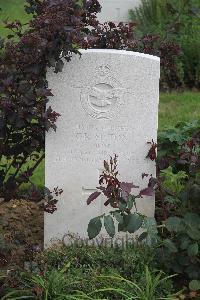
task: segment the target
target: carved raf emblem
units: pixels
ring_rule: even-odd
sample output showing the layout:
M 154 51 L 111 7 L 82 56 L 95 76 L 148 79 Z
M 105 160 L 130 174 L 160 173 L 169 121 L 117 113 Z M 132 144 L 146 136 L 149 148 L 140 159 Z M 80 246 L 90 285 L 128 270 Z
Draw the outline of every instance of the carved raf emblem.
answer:
M 96 119 L 109 119 L 113 117 L 118 111 L 119 107 L 122 103 L 122 93 L 123 89 L 117 88 L 107 82 L 102 82 L 94 85 L 94 87 L 88 87 L 82 91 L 81 96 L 81 100 L 82 106 L 86 112 L 88 114 L 92 117 Z
M 123 94 L 125 91 L 125 89 L 121 87 L 121 83 L 115 79 L 115 77 L 111 69 L 111 65 L 100 65 L 96 67 L 96 72 L 95 77 L 92 78 L 92 82 L 91 86 L 81 87 L 81 93 L 80 97 L 82 106 L 85 111 L 89 116 L 99 120 L 104 119 L 110 119 L 116 115 L 119 111 L 120 106 L 124 103 L 123 98 Z
M 110 117 L 112 117 L 114 111 L 118 104 L 119 98 L 119 94 L 110 84 L 104 83 L 98 83 L 92 88 L 88 90 L 88 94 L 82 94 L 82 103 L 83 107 L 88 114 L 92 117 L 96 119 L 110 119 Z

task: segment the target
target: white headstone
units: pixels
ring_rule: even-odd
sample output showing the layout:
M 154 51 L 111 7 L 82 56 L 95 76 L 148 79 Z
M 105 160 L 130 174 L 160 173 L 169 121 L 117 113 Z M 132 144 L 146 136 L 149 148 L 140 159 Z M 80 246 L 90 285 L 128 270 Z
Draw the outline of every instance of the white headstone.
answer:
M 129 14 L 129 10 L 132 9 L 133 9 L 138 6 L 141 2 L 141 0 L 99 0 L 100 5 L 101 3 L 102 8 L 101 13 L 98 14 L 98 19 L 100 22 L 104 22 L 111 21 L 115 23 L 124 22 L 126 23 L 130 21 Z
M 90 219 L 100 215 L 104 210 L 103 199 L 98 199 L 88 206 L 86 204 L 87 197 L 98 187 L 99 175 L 103 168 L 103 159 L 108 160 L 111 155 L 118 154 L 118 167 L 121 180 L 139 185 L 141 189 L 147 187 L 147 180 L 142 180 L 141 173 L 147 173 L 155 176 L 155 163 L 146 158 L 149 148 L 148 142 L 152 140 L 156 141 L 157 136 L 160 62 L 159 58 L 144 54 L 126 51 L 114 50 L 82 50 L 82 57 L 74 56 L 70 63 L 65 64 L 62 73 L 54 74 L 52 70 L 48 75 L 49 85 L 54 95 L 50 101 L 51 107 L 62 115 L 57 122 L 57 131 L 46 133 L 46 162 L 45 173 L 46 180 L 45 185 L 51 189 L 57 186 L 65 190 L 58 203 L 58 209 L 53 215 L 45 214 L 45 244 L 49 244 L 51 239 L 61 239 L 67 233 L 78 233 L 81 238 L 87 238 L 87 226 Z M 154 197 L 145 197 L 138 201 L 138 209 L 147 216 L 154 216 Z

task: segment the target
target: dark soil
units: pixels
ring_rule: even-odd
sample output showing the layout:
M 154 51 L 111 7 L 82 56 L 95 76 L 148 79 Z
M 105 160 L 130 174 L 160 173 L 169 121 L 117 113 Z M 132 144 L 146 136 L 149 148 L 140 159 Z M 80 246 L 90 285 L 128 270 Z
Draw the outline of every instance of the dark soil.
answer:
M 31 258 L 32 253 L 43 248 L 43 219 L 44 221 L 43 214 L 44 214 L 43 209 L 39 204 L 34 202 L 23 200 L 12 200 L 9 202 L 4 202 L 0 204 L 0 268 L 5 267 L 11 266 L 13 264 L 21 264 L 25 261 Z

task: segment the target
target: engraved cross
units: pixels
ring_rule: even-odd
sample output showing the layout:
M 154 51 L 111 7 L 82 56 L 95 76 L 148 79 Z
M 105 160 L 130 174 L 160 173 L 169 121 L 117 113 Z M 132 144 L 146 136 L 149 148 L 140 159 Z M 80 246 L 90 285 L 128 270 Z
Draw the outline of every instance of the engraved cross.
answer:
M 98 191 L 97 188 L 88 187 L 82 186 L 82 194 L 87 195 L 89 195 L 96 191 Z M 98 169 L 97 172 L 98 170 L 98 178 L 97 185 L 98 185 L 100 174 L 102 174 L 102 169 Z
M 83 195 L 87 195 L 88 196 L 97 191 L 100 191 L 96 188 L 82 186 L 82 193 Z M 100 195 L 100 198 L 101 200 L 97 202 L 99 209 L 99 211 L 101 214 L 105 212 L 104 211 L 105 207 L 103 203 L 105 202 L 102 200 L 103 195 Z M 97 186 L 99 182 L 99 178 L 103 171 L 103 169 L 99 169 L 97 170 L 98 174 L 98 180 L 96 182 L 96 186 Z

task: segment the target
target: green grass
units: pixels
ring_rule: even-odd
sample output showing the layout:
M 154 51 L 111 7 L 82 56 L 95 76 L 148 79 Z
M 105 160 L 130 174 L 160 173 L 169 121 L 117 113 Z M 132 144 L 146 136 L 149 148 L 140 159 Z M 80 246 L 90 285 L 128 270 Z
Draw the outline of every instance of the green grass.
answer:
M 44 293 L 48 294 L 48 299 L 127 299 L 134 299 L 132 295 L 138 295 L 140 290 L 145 292 L 146 297 L 135 299 L 165 299 L 170 294 L 174 292 L 173 286 L 171 280 L 163 280 L 158 282 L 157 275 L 161 265 L 156 260 L 154 250 L 147 246 L 134 244 L 132 245 L 125 245 L 121 247 L 109 247 L 109 240 L 106 247 L 98 246 L 100 247 L 89 246 L 79 240 L 75 239 L 73 246 L 55 246 L 50 248 L 37 257 L 38 267 L 32 272 L 13 272 L 13 278 L 17 277 L 17 281 L 20 282 L 19 288 L 27 291 L 29 287 L 32 291 L 36 285 L 43 288 Z M 92 298 L 81 295 L 72 297 L 69 296 L 77 294 L 76 289 L 87 294 L 92 293 Z M 127 283 L 123 280 L 119 280 L 119 275 L 135 283 L 133 284 Z M 21 299 L 16 297 L 25 295 L 21 293 L 16 293 L 14 299 Z M 123 295 L 130 293 L 127 297 L 119 295 L 119 290 L 123 291 Z M 145 276 L 148 267 L 149 273 L 149 277 Z M 152 291 L 152 295 L 148 296 L 150 291 Z M 68 241 L 73 243 L 73 239 Z M 27 295 L 32 295 L 31 291 Z M 162 278 L 165 277 L 164 272 Z M 98 293 L 94 292 L 98 289 Z M 10 299 L 8 296 L 6 299 Z
M 193 119 L 200 119 L 200 94 L 199 92 L 195 92 L 187 91 L 188 92 L 178 93 L 161 94 L 160 98 L 159 115 L 159 131 L 160 131 L 167 128 L 172 127 L 176 124 L 181 121 L 189 121 Z
M 37 168 L 33 175 L 30 179 L 32 183 L 34 183 L 37 187 L 42 188 L 43 188 L 45 183 L 44 180 L 44 175 L 45 161 L 43 160 Z M 28 167 L 30 168 L 34 166 L 35 162 L 34 162 L 31 160 L 29 160 L 26 164 L 22 166 L 21 171 L 22 172 L 26 171 Z M 7 163 L 7 161 L 5 157 L 3 157 L 0 163 L 4 164 L 8 164 L 6 165 L 10 164 L 10 161 Z M 27 190 L 27 187 L 30 185 L 24 184 L 21 185 L 21 190 Z M 14 173 L 15 172 L 15 168 L 11 168 L 10 171 L 10 173 Z
M 0 0 L 0 8 L 2 9 L 0 12 L 0 37 L 4 37 L 10 32 L 9 30 L 4 28 L 4 26 L 3 21 L 7 19 L 10 20 L 17 20 L 21 21 L 22 24 L 27 23 L 30 19 L 30 15 L 26 14 L 26 13 L 24 10 L 24 6 L 26 3 L 26 1 L 24 0 Z
M 31 178 L 31 182 L 33 182 L 38 188 L 42 189 L 44 187 L 45 183 L 45 176 L 44 178 L 45 171 L 44 173 L 45 165 L 45 161 L 43 160 L 38 167 Z M 21 189 L 24 190 L 24 189 L 26 190 L 27 189 L 27 185 L 23 184 Z

